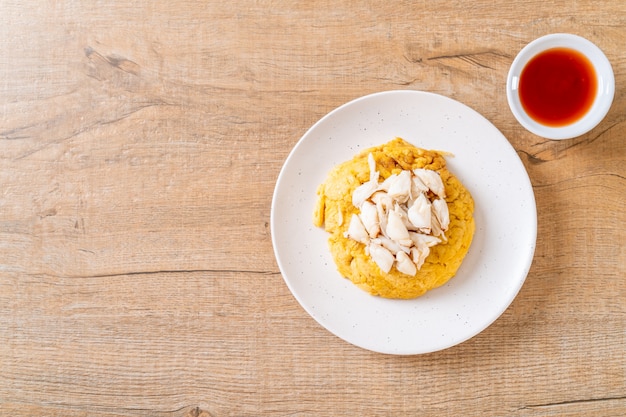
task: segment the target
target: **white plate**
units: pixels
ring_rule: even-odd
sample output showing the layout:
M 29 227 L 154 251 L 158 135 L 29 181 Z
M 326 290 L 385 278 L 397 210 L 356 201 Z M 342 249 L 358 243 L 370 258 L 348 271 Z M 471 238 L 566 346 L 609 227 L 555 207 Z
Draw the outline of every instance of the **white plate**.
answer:
M 271 217 L 272 240 L 278 264 L 287 285 L 302 307 L 320 324 L 337 336 L 354 345 L 377 352 L 395 354 L 419 354 L 441 350 L 458 344 L 480 333 L 503 313 L 518 293 L 530 268 L 536 243 L 536 207 L 532 187 L 524 166 L 513 148 L 502 134 L 480 114 L 455 100 L 431 93 L 415 91 L 388 91 L 359 98 L 332 111 L 309 129 L 290 153 L 279 175 L 272 202 Z M 362 150 L 388 142 L 396 137 L 401 137 L 418 147 L 452 152 L 455 156 L 446 158 L 449 170 L 459 178 L 474 198 L 476 230 L 471 247 L 456 276 L 443 286 L 412 300 L 392 300 L 371 296 L 338 274 L 327 245 L 328 233 L 312 224 L 317 189 L 333 166 L 352 158 Z

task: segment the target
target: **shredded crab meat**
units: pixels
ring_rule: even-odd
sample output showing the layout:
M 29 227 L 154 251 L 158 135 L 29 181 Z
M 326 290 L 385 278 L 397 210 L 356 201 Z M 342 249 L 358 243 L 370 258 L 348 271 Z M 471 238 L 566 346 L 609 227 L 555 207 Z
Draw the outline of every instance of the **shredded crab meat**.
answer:
M 436 171 L 423 168 L 419 168 L 413 170 L 414 175 L 420 179 L 425 186 L 429 188 L 432 192 L 441 198 L 445 198 L 445 189 L 439 173 Z
M 360 214 L 360 218 L 366 230 L 370 237 L 376 237 L 380 232 L 379 215 L 377 210 L 376 205 L 368 200 L 366 200 L 360 207 L 361 212 Z
M 432 221 L 431 222 L 432 215 L 431 204 L 425 194 L 420 193 L 419 197 L 415 200 L 407 212 L 408 218 L 411 223 L 417 230 L 421 230 L 425 233 L 430 233 Z
M 396 268 L 401 272 L 408 275 L 414 276 L 417 272 L 417 267 L 413 260 L 405 252 L 401 251 L 396 254 Z
M 410 171 L 403 171 L 395 177 L 393 182 L 389 186 L 387 193 L 394 201 L 405 203 L 408 200 L 411 194 L 411 175 Z
M 400 243 L 410 238 L 409 233 L 398 210 L 394 209 L 388 213 L 386 231 L 386 235 L 391 239 Z
M 433 201 L 432 205 L 434 213 L 441 227 L 441 229 L 445 231 L 449 226 L 449 209 L 445 200 L 440 198 Z
M 358 215 L 354 214 L 351 218 L 348 229 L 344 236 L 351 239 L 364 244 L 369 244 L 369 235 L 360 218 Z
M 394 255 L 389 250 L 378 244 L 371 241 L 367 248 L 370 256 L 383 272 L 388 273 L 391 269 L 394 263 L 395 259 Z
M 352 203 L 360 212 L 351 216 L 348 229 L 344 236 L 365 245 L 366 252 L 384 273 L 388 273 L 394 265 L 399 272 L 412 276 L 422 267 L 432 247 L 447 240 L 445 234 L 450 224 L 448 205 L 445 200 L 445 187 L 438 171 L 421 168 L 410 170 L 403 170 L 390 176 L 381 182 L 372 153 L 368 154 L 369 180 L 356 188 L 352 196 Z
M 356 207 L 360 207 L 378 188 L 379 173 L 376 170 L 376 166 L 374 158 L 371 152 L 368 156 L 368 163 L 370 171 L 370 175 L 369 180 L 361 185 L 353 192 L 352 199 L 353 205 Z

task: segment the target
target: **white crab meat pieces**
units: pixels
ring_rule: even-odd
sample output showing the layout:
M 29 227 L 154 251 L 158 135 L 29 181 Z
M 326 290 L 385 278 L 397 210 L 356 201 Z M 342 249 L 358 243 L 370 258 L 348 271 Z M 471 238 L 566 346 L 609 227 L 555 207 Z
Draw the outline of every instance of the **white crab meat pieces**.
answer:
M 369 153 L 368 157 L 369 173 L 369 180 L 355 189 L 352 195 L 352 203 L 360 212 L 352 216 L 347 230 L 344 236 L 365 245 L 366 253 L 380 268 L 384 273 L 388 273 L 394 266 L 401 273 L 414 276 L 424 263 L 430 252 L 430 248 L 446 240 L 445 232 L 450 226 L 449 209 L 445 199 L 445 188 L 440 175 L 437 171 L 426 169 L 403 170 L 391 175 L 380 183 L 380 177 L 373 154 Z
M 376 166 L 374 158 L 371 152 L 368 156 L 368 162 L 370 173 L 369 181 L 362 184 L 354 190 L 352 197 L 352 202 L 355 207 L 360 208 L 363 202 L 367 200 L 372 194 L 378 190 L 379 184 L 378 182 L 380 173 L 376 170 Z
M 409 220 L 415 228 L 426 233 L 430 233 L 431 227 L 431 221 L 432 215 L 431 204 L 425 194 L 420 194 L 409 208 L 407 214 Z
M 372 259 L 384 273 L 388 273 L 391 269 L 394 263 L 395 259 L 394 255 L 387 249 L 380 245 L 372 242 L 366 247 L 369 255 Z
M 396 269 L 400 272 L 408 275 L 413 276 L 417 273 L 417 268 L 415 264 L 408 255 L 404 252 L 398 252 L 396 255 Z
M 399 210 L 394 209 L 388 213 L 386 231 L 386 235 L 391 239 L 396 241 L 402 245 L 409 246 L 411 245 L 410 241 L 411 242 L 408 229 L 406 227 L 401 214 Z M 408 245 L 405 243 L 409 242 Z
M 414 262 L 417 269 L 420 269 L 423 265 L 426 259 L 430 253 L 430 248 L 426 247 L 419 249 L 417 247 L 413 247 L 411 250 L 411 258 L 413 262 Z
M 380 190 L 372 194 L 370 198 L 372 202 L 386 211 L 392 209 L 394 205 L 394 200 L 385 192 Z
M 417 196 L 421 193 L 426 193 L 430 190 L 429 189 L 422 181 L 418 176 L 414 175 L 413 175 L 411 179 L 411 194 L 414 199 Z
M 441 243 L 441 238 L 421 233 L 410 232 L 410 237 L 414 244 L 414 246 L 421 249 L 427 247 L 432 247 L 440 243 Z
M 447 241 L 444 230 L 442 230 L 441 226 L 438 219 L 433 214 L 432 218 L 431 231 L 432 236 L 439 237 L 444 241 Z
M 439 223 L 441 230 L 446 231 L 449 226 L 449 209 L 446 201 L 440 198 L 433 201 L 432 206 L 433 212 Z
M 395 201 L 401 203 L 408 201 L 411 195 L 411 188 L 412 184 L 410 171 L 405 170 L 394 176 L 391 176 L 395 179 L 388 185 L 387 194 Z
M 360 208 L 363 203 L 375 192 L 377 191 L 378 187 L 378 182 L 368 181 L 355 189 L 352 196 L 352 202 L 355 207 Z
M 380 232 L 379 218 L 378 211 L 376 205 L 369 201 L 364 201 L 360 208 L 361 210 L 360 217 L 364 227 L 371 238 L 375 238 Z
M 385 230 L 387 226 L 387 213 L 392 209 L 393 205 L 393 200 L 386 193 L 381 191 L 378 191 L 371 196 L 371 200 L 376 206 L 378 216 L 379 224 L 381 230 Z
M 441 198 L 445 198 L 445 188 L 442 180 L 440 175 L 437 171 L 421 168 L 413 169 L 413 173 L 422 181 L 422 183 L 426 186 L 436 195 Z
M 410 253 L 410 247 L 405 246 L 401 245 L 397 242 L 384 236 L 380 236 L 377 238 L 372 240 L 372 242 L 379 244 L 393 253 L 391 254 L 396 254 L 401 251 L 406 253 Z
M 370 239 L 369 240 L 369 235 L 361 220 L 359 216 L 354 213 L 351 218 L 349 226 L 347 231 L 344 236 L 351 239 L 364 244 L 368 244 Z

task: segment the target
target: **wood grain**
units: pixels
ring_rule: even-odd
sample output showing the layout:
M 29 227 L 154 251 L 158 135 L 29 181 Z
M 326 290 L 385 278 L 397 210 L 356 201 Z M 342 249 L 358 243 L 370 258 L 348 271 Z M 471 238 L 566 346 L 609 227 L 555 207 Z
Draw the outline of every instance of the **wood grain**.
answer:
M 593 1 L 299 2 L 262 0 L 253 2 L 188 2 L 99 2 L 88 7 L 78 2 L 3 1 L 0 23 L 0 414 L 15 416 L 166 416 L 170 417 L 415 415 L 428 416 L 626 416 L 626 140 L 626 57 L 626 6 L 616 0 Z M 530 175 L 537 201 L 539 234 L 534 261 L 526 283 L 509 309 L 483 333 L 451 349 L 421 356 L 401 357 L 376 354 L 351 346 L 323 329 L 303 311 L 284 284 L 274 258 L 269 230 L 270 204 L 275 181 L 285 158 L 302 134 L 325 113 L 358 96 L 390 89 L 426 90 L 450 96 L 476 109 L 495 124 L 515 147 Z M 573 140 L 548 141 L 523 130 L 507 108 L 504 86 L 508 68 L 518 50 L 534 38 L 552 32 L 571 32 L 587 37 L 603 49 L 616 71 L 616 95 L 610 113 L 594 131 Z

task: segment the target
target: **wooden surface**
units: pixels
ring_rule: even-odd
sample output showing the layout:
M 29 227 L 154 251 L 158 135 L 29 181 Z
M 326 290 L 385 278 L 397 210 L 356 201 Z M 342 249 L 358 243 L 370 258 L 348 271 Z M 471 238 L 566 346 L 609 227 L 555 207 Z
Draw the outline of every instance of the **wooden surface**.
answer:
M 190 1 L 146 2 L 73 2 L 3 1 L 0 5 L 0 416 L 165 416 L 169 417 L 282 416 L 626 416 L 626 120 L 626 3 L 614 0 L 544 1 L 291 2 L 287 1 Z M 536 254 L 525 285 L 509 309 L 483 333 L 455 347 L 428 355 L 400 357 L 377 354 L 350 345 L 321 328 L 299 305 L 285 285 L 274 258 L 269 228 L 271 199 L 277 175 L 290 150 L 313 123 L 340 104 L 369 93 L 395 89 L 425 90 L 443 94 L 469 105 L 493 122 L 515 147 L 529 173 L 536 196 L 539 228 Z M 587 37 L 602 48 L 614 67 L 617 89 L 613 107 L 600 126 L 582 137 L 564 141 L 547 141 L 522 129 L 507 108 L 504 83 L 514 55 L 529 41 L 552 32 L 571 32 Z

